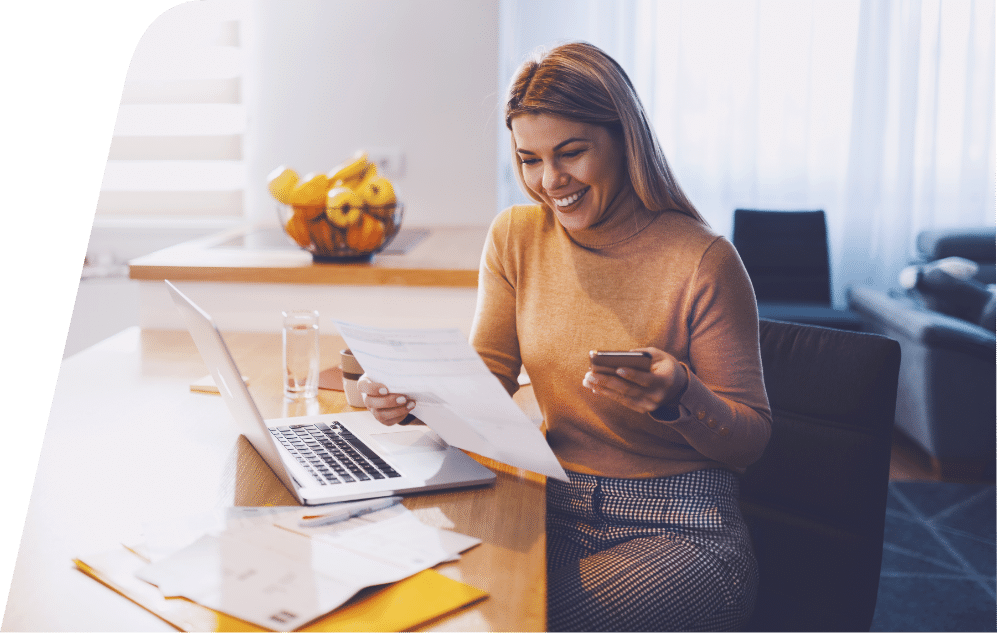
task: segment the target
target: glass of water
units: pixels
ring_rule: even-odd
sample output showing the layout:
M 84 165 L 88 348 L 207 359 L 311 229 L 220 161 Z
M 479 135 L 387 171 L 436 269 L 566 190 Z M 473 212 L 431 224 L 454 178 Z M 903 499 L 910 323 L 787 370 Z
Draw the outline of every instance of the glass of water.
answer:
M 312 399 L 317 397 L 319 372 L 319 313 L 313 310 L 282 311 L 283 319 L 284 394 L 287 399 Z

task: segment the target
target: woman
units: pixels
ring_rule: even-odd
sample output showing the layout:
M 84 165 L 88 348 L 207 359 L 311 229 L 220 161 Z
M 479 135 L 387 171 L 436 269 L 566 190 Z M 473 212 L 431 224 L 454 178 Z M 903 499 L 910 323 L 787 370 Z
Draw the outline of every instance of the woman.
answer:
M 527 370 L 543 415 L 547 439 L 572 482 L 547 481 L 548 627 L 552 630 L 720 630 L 744 626 L 753 605 L 758 576 L 748 534 L 737 505 L 738 474 L 761 455 L 770 435 L 771 417 L 762 379 L 756 303 L 746 272 L 730 242 L 712 232 L 675 183 L 631 82 L 619 65 L 599 49 L 581 42 L 560 46 L 522 65 L 511 85 L 505 110 L 520 184 L 538 204 L 509 208 L 493 221 L 482 258 L 478 302 L 470 341 L 510 393 L 516 392 L 521 366 Z M 415 402 L 364 379 L 365 403 L 383 424 L 404 421 Z M 654 361 L 649 372 L 620 368 L 615 375 L 591 371 L 588 352 L 595 350 L 647 350 Z

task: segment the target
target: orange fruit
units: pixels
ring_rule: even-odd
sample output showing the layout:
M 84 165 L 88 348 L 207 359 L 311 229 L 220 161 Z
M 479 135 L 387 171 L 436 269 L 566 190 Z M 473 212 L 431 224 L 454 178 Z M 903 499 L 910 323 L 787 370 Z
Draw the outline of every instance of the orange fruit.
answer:
M 286 232 L 296 243 L 302 247 L 308 247 L 311 243 L 307 219 L 300 214 L 296 212 L 289 217 L 284 227 Z
M 325 213 L 325 209 L 324 205 L 299 205 L 292 205 L 294 210 L 295 215 L 300 215 L 307 220 L 314 220 Z
M 340 244 L 340 232 L 323 219 L 319 219 L 309 223 L 310 233 L 316 249 L 320 253 L 325 253 L 330 254 L 335 252 Z
M 380 246 L 383 242 L 385 234 L 384 225 L 378 220 L 368 215 L 364 214 L 359 222 L 348 228 L 346 235 L 346 242 L 349 247 L 355 250 L 366 252 L 374 250 Z

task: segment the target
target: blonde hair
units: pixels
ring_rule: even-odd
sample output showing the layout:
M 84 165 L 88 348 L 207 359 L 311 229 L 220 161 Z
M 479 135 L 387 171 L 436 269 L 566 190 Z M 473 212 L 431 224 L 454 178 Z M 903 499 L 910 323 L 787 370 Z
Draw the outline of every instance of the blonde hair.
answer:
M 547 51 L 539 51 L 518 69 L 509 87 L 505 110 L 505 124 L 511 131 L 513 118 L 521 114 L 544 114 L 601 126 L 623 139 L 629 177 L 633 190 L 649 211 L 679 211 L 705 224 L 704 220 L 682 191 L 671 172 L 659 143 L 631 81 L 621 66 L 598 47 L 584 42 L 575 42 L 561 45 Z M 516 169 L 517 178 L 525 191 L 536 200 L 541 201 L 525 184 L 521 170 Z M 515 145 L 513 140 L 513 161 L 518 164 Z

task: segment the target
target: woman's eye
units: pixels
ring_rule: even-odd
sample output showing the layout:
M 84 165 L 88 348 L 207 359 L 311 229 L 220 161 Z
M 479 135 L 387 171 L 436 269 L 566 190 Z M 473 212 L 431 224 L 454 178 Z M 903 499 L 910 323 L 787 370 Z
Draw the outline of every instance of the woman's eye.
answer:
M 563 153 L 562 156 L 566 158 L 572 158 L 577 156 L 583 153 L 584 151 L 583 149 L 579 149 Z
M 521 158 L 520 162 L 524 165 L 533 165 L 539 162 L 539 159 L 535 158 Z

